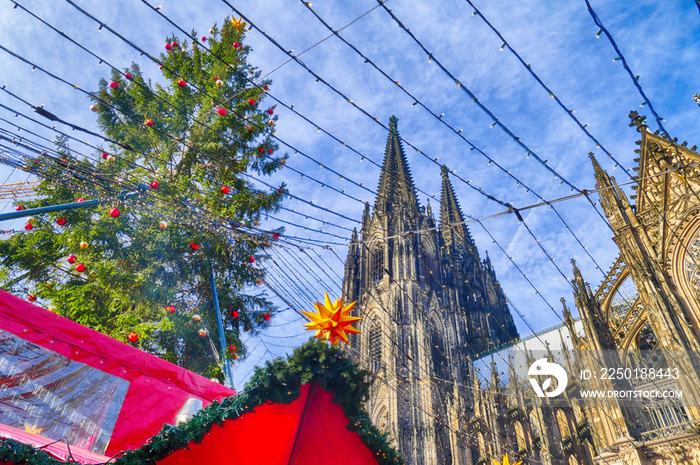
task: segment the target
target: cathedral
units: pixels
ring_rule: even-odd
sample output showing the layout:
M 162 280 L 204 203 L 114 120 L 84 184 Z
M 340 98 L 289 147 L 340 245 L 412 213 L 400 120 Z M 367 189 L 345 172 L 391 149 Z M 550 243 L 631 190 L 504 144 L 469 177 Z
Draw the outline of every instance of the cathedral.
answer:
M 355 314 L 364 318 L 358 326 L 363 333 L 351 340 L 350 354 L 376 378 L 366 407 L 374 424 L 391 437 L 409 465 L 486 465 L 508 453 L 512 463 L 552 465 L 596 464 L 619 465 L 700 465 L 700 154 L 685 144 L 650 131 L 635 112 L 630 115 L 639 135 L 636 195 L 628 197 L 591 154 L 592 172 L 611 234 L 620 252 L 600 285 L 592 289 L 574 263 L 573 300 L 580 318 L 575 320 L 563 297 L 565 325 L 531 339 L 520 341 L 507 302 L 488 257 L 482 260 L 466 225 L 447 173 L 443 166 L 439 219 L 435 220 L 430 205 L 420 207 L 397 129 L 397 119 L 392 116 L 377 196 L 372 213 L 367 203 L 360 232 L 354 230 L 345 267 L 343 298 L 357 303 Z M 533 379 L 510 363 L 503 377 L 494 357 L 511 362 L 515 347 L 526 357 L 526 365 L 535 364 L 535 348 L 545 351 L 547 359 L 561 364 L 572 375 L 584 370 L 623 367 L 632 370 L 649 363 L 678 370 L 680 377 L 662 380 L 593 380 L 593 386 L 602 390 L 667 389 L 683 392 L 680 400 L 631 404 L 613 398 L 599 404 L 581 401 L 582 382 L 574 375 L 567 378 L 556 401 L 535 394 Z M 491 364 L 487 377 L 479 376 L 477 364 Z M 476 359 L 478 353 L 491 352 L 490 359 Z M 511 350 L 499 348 L 510 343 Z
M 358 314 L 364 318 L 359 327 L 363 333 L 352 339 L 351 351 L 364 368 L 371 370 L 377 377 L 367 407 L 375 424 L 395 438 L 399 449 L 409 464 L 470 464 L 477 456 L 477 447 L 465 439 L 469 421 L 474 412 L 472 356 L 514 340 L 518 335 L 504 295 L 488 258 L 482 260 L 466 225 L 445 167 L 443 167 L 439 220 L 434 218 L 430 205 L 421 208 L 398 132 L 396 118 L 392 116 L 377 195 L 372 213 L 366 203 L 360 233 L 354 232 L 346 264 L 343 291 L 344 299 L 357 302 Z

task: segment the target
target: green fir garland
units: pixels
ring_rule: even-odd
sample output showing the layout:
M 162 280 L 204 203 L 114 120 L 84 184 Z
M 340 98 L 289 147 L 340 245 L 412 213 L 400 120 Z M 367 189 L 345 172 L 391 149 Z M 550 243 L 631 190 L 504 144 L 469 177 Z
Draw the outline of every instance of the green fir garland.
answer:
M 233 420 L 263 404 L 270 403 L 288 404 L 299 397 L 301 386 L 314 381 L 334 395 L 334 401 L 340 405 L 350 421 L 348 429 L 356 432 L 375 455 L 379 464 L 404 464 L 403 460 L 395 449 L 390 446 L 388 438 L 372 425 L 363 405 L 368 396 L 368 390 L 371 383 L 370 372 L 361 369 L 338 348 L 317 340 L 312 340 L 294 351 L 287 359 L 279 358 L 267 363 L 266 368 L 258 368 L 243 392 L 219 402 L 215 402 L 199 412 L 192 420 L 180 427 L 165 425 L 160 432 L 139 449 L 127 452 L 112 463 L 116 465 L 137 465 L 154 464 L 175 451 L 186 447 L 190 442 L 199 443 L 214 425 L 220 425 L 226 420 Z M 1 440 L 0 445 L 0 461 L 14 462 L 18 465 L 56 465 L 64 463 L 51 457 L 45 452 L 12 440 Z

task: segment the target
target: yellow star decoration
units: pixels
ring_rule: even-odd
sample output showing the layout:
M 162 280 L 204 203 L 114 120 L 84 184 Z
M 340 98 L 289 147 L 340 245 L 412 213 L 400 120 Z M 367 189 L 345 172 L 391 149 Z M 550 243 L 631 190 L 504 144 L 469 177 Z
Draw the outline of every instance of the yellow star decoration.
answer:
M 246 28 L 244 27 L 248 24 L 244 22 L 241 17 L 237 19 L 233 16 L 230 21 L 233 28 L 238 29 Z
M 25 424 L 24 427 L 25 432 L 27 432 L 31 434 L 38 435 L 43 431 L 43 428 L 38 428 L 37 429 L 36 424 L 34 426 L 30 426 Z
M 501 464 L 493 459 L 492 460 L 493 464 L 496 465 L 511 465 L 511 463 L 510 462 L 507 454 L 506 453 Z M 520 462 L 514 463 L 512 465 L 522 465 L 522 461 L 518 461 Z
M 335 344 L 341 340 L 349 345 L 349 340 L 346 334 L 361 334 L 362 333 L 350 324 L 363 319 L 360 317 L 354 317 L 349 315 L 350 311 L 355 307 L 356 301 L 344 306 L 341 298 L 332 303 L 330 299 L 325 292 L 325 304 L 316 301 L 315 306 L 318 312 L 301 312 L 312 321 L 303 325 L 309 330 L 316 330 L 316 338 L 324 338 Z

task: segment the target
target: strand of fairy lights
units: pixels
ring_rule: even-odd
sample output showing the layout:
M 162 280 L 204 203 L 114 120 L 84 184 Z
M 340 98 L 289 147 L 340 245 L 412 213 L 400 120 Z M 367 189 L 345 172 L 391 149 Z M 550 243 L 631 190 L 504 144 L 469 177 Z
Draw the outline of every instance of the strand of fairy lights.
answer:
M 387 129 L 378 119 L 373 117 L 367 112 L 356 104 L 341 92 L 336 89 L 311 70 L 304 63 L 297 59 L 294 60 L 299 64 L 318 80 L 322 82 L 328 87 L 346 100 L 366 115 L 370 117 L 383 127 Z M 246 16 L 233 6 L 226 0 L 221 0 L 226 4 L 241 17 L 247 21 L 271 42 L 279 48 L 283 52 L 292 57 L 291 53 L 284 48 L 266 33 L 252 22 Z M 455 177 L 468 184 L 472 189 L 476 190 L 491 200 L 493 200 L 507 207 L 512 208 L 512 205 L 501 201 L 491 195 L 484 192 L 481 189 L 471 185 L 472 184 L 453 173 Z M 429 55 L 432 56 L 412 34 L 400 22 L 380 1 L 381 5 L 409 35 L 414 38 Z M 539 157 L 522 143 L 519 138 L 515 137 L 506 127 L 499 123 L 504 130 L 520 145 L 530 152 L 539 160 Z M 544 162 L 543 164 L 546 168 L 562 179 L 562 183 L 566 182 L 573 190 L 581 191 L 563 178 Z M 461 87 L 475 99 L 475 102 L 486 111 L 493 116 L 487 108 L 480 104 L 474 95 L 469 90 L 465 88 L 457 81 L 460 88 Z M 434 160 L 426 155 L 414 146 L 407 142 L 402 137 L 401 140 L 405 142 L 417 151 L 422 154 L 438 165 L 437 159 Z M 550 260 L 564 278 L 569 282 L 568 278 L 561 271 L 548 254 L 546 254 Z M 533 234 L 531 230 L 527 228 L 530 233 L 539 245 L 540 249 L 545 250 Z M 446 73 L 450 72 L 435 60 Z M 499 122 L 494 116 L 495 124 Z M 518 214 L 516 209 L 516 216 Z
M 159 60 L 110 27 L 100 21 L 95 17 L 76 5 L 70 0 L 65 0 L 82 13 L 91 19 L 97 22 L 110 32 L 153 62 L 162 66 L 174 75 L 179 77 L 183 77 L 174 70 L 168 68 Z M 376 193 L 366 188 L 360 183 L 356 182 L 332 169 L 280 138 L 276 136 L 273 131 L 268 135 L 295 152 L 313 161 L 323 168 L 337 175 L 343 179 L 358 187 L 369 191 L 376 195 Z M 222 107 L 239 116 L 243 117 L 233 108 L 225 102 L 218 101 L 212 96 L 202 89 L 192 83 L 188 83 L 194 88 L 211 99 Z M 305 176 L 323 186 L 325 185 L 342 195 L 348 196 L 361 203 L 362 201 L 346 194 L 344 190 L 340 190 L 296 170 L 290 167 L 287 167 L 298 174 Z M 255 123 L 250 123 L 259 128 Z M 121 73 L 123 73 L 117 69 Z
M 499 201 L 491 196 L 489 195 L 487 195 L 487 197 L 493 200 L 495 200 L 500 203 L 503 204 L 504 204 L 503 202 Z M 532 234 L 532 233 L 530 230 L 529 232 Z M 481 191 L 481 189 L 478 190 Z M 69 3 L 71 3 L 70 1 Z M 569 229 L 570 231 L 570 228 Z M 541 248 L 541 245 L 540 246 Z
M 0 103 L 0 107 L 12 112 L 17 116 L 21 116 L 36 124 L 38 124 L 48 129 L 52 129 L 60 134 L 87 146 L 91 148 L 95 148 L 91 144 L 74 137 L 57 129 L 55 126 L 52 128 L 42 122 L 32 119 L 17 111 Z M 307 215 L 283 207 L 280 208 L 302 216 L 303 216 L 307 219 L 311 218 L 317 221 L 346 230 L 350 231 L 350 229 L 339 225 L 311 217 Z M 0 118 L 1 121 L 16 127 L 36 136 L 48 142 L 54 142 L 54 141 L 34 133 L 22 127 L 3 118 Z M 306 227 L 280 219 L 268 214 L 266 216 L 274 219 L 278 221 L 286 223 L 290 225 L 308 230 Z M 149 169 L 131 161 L 130 163 L 142 169 L 147 170 Z M 346 240 L 346 238 L 329 233 L 323 233 L 325 234 L 331 235 L 336 238 Z M 76 153 L 88 159 L 89 157 L 79 152 Z M 334 245 L 339 245 L 341 244 L 334 243 Z M 315 231 L 322 233 L 324 231 Z
M 473 16 L 480 17 L 484 22 L 497 36 L 501 40 L 503 44 L 500 49 L 502 51 L 506 49 L 510 51 L 523 66 L 524 68 L 548 94 L 566 113 L 586 135 L 590 139 L 595 143 L 597 148 L 599 148 L 619 167 L 628 175 L 630 179 L 633 177 L 623 165 L 617 161 L 613 155 L 593 136 L 587 128 L 588 124 L 583 124 L 575 115 L 575 111 L 568 108 L 560 99 L 544 82 L 533 70 L 530 66 L 503 36 L 474 4 L 471 0 L 465 0 L 474 10 Z
M 582 247 L 584 246 L 580 243 L 580 241 L 577 237 L 575 237 L 576 239 Z M 569 228 L 567 226 L 567 228 L 573 235 L 573 231 Z M 585 246 L 584 249 L 585 250 L 586 250 Z M 587 250 L 586 253 L 588 254 Z M 501 201 L 500 203 L 502 203 Z M 341 176 L 342 178 L 342 175 Z M 591 258 L 592 260 L 592 257 Z M 595 260 L 594 261 L 595 263 Z
M 490 165 L 492 163 L 503 172 L 525 188 L 527 192 L 531 192 L 542 201 L 546 202 L 545 198 L 543 197 L 503 167 L 462 135 L 462 131 L 456 129 L 430 109 L 416 97 L 403 87 L 370 59 L 359 51 L 355 46 L 341 36 L 336 31 L 335 35 L 361 57 L 365 62 L 370 64 L 386 78 L 414 100 L 414 105 L 417 104 L 423 108 L 437 120 L 450 129 L 470 146 L 470 151 L 475 150 L 487 159 Z M 596 261 L 573 231 L 566 223 L 559 213 L 554 207 L 550 205 L 551 208 L 562 222 L 577 242 L 601 272 L 604 273 Z M 312 9 L 310 3 L 300 0 L 323 25 L 328 29 L 333 31 L 332 27 Z
M 650 100 L 645 93 L 640 84 L 639 81 L 640 76 L 633 73 L 620 49 L 610 33 L 604 26 L 602 22 L 590 4 L 589 0 L 585 0 L 589 12 L 595 24 L 600 28 L 595 37 L 600 37 L 601 32 L 605 34 L 618 56 L 612 60 L 615 62 L 620 61 L 633 82 L 640 95 L 644 100 L 640 106 L 647 106 L 653 115 L 660 130 L 663 134 L 668 134 L 662 123 L 664 119 L 660 117 L 654 108 Z
M 81 167 L 70 165 L 72 170 L 79 170 L 83 172 L 92 179 L 99 179 L 103 181 L 111 181 L 123 189 L 126 188 L 130 191 L 134 192 L 139 190 L 135 185 L 127 185 L 122 182 L 106 178 L 104 175 L 100 175 L 94 172 L 86 171 Z M 226 222 L 226 219 L 213 218 L 211 214 L 206 216 L 210 223 L 214 224 L 220 227 L 222 225 L 221 221 Z M 169 203 L 171 207 L 180 209 L 184 208 L 184 205 L 174 204 L 168 200 L 157 197 L 161 202 Z M 48 151 L 45 149 L 40 151 L 27 146 L 26 148 L 34 151 L 43 156 L 49 156 Z M 155 194 L 144 190 L 142 195 L 156 198 Z M 104 200 L 109 200 L 112 198 L 97 194 L 100 197 Z M 249 240 L 254 240 L 253 236 L 243 235 Z M 228 231 L 236 233 L 235 227 L 234 229 L 229 228 Z M 194 211 L 188 208 L 187 212 L 191 214 Z M 0 135 L 0 139 L 10 140 Z M 13 144 L 17 145 L 19 143 L 15 140 Z M 202 213 L 202 212 L 195 210 L 194 213 Z M 37 168 L 37 166 L 33 166 L 33 168 Z
M 561 183 L 567 184 L 572 190 L 579 191 L 579 189 L 567 180 L 547 164 L 547 160 L 542 160 L 539 156 L 522 142 L 520 138 L 516 136 L 482 103 L 479 100 L 462 82 L 437 59 L 433 53 L 429 51 L 401 21 L 395 16 L 393 12 L 386 7 L 382 0 L 376 0 L 400 28 L 405 31 L 424 52 L 428 57 L 432 61 L 461 89 L 471 98 L 473 102 L 493 120 L 492 126 L 498 126 L 525 151 L 528 155 L 532 155 L 537 161 L 557 178 L 561 179 Z
M 366 116 L 370 118 L 388 132 L 390 129 L 377 118 L 373 116 L 368 112 L 350 99 L 340 91 L 334 87 L 317 74 L 278 43 L 274 39 L 259 28 L 255 24 L 250 23 L 255 28 L 277 47 L 286 54 L 291 57 L 308 72 L 334 92 L 340 96 Z M 508 202 L 504 202 L 485 192 L 479 187 L 474 186 L 471 182 L 465 179 L 453 172 L 451 172 L 452 175 L 482 195 L 504 206 L 509 206 Z M 441 166 L 438 161 L 439 157 L 433 158 L 428 155 L 409 142 L 405 139 L 399 136 L 399 139 L 415 150 L 436 165 Z M 247 21 L 250 20 L 227 1 L 221 0 Z

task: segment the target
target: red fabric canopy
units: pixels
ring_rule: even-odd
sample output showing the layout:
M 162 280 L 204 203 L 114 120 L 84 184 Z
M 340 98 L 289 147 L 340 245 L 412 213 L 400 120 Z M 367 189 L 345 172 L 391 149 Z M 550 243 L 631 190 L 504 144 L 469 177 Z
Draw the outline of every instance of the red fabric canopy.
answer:
M 215 424 L 200 444 L 189 443 L 188 449 L 180 449 L 159 462 L 158 465 L 189 465 L 193 464 L 228 465 L 377 465 L 374 455 L 362 441 L 358 434 L 347 429 L 348 420 L 340 406 L 332 402 L 332 394 L 317 385 L 307 384 L 302 387 L 300 397 L 289 404 L 270 404 L 257 407 L 254 412 L 249 412 L 234 420 L 226 420 L 221 427 Z

